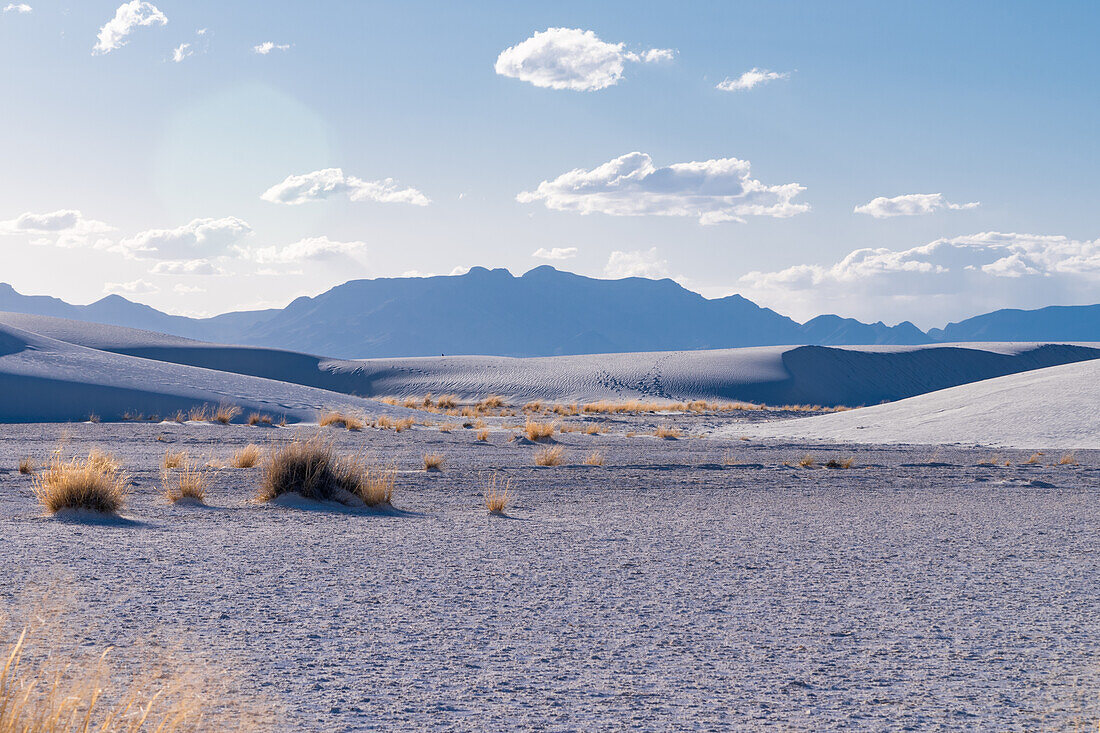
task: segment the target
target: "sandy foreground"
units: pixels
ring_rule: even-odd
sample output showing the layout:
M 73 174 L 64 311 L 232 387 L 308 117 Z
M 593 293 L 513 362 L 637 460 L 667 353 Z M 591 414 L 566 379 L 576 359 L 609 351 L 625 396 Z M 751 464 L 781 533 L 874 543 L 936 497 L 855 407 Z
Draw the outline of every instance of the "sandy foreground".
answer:
M 557 467 L 534 467 L 532 446 L 507 442 L 513 431 L 494 430 L 489 444 L 477 443 L 474 430 L 419 427 L 404 432 L 323 430 L 344 452 L 365 452 L 399 467 L 394 513 L 252 504 L 260 468 L 218 470 L 207 508 L 169 505 L 159 494 L 159 465 L 166 448 L 225 460 L 241 444 L 282 442 L 317 428 L 147 424 L 7 425 L 0 434 L 0 605 L 18 605 L 30 585 L 61 581 L 72 589 L 83 624 L 70 630 L 76 642 L 117 645 L 122 652 L 149 638 L 168 639 L 210 658 L 244 691 L 277 712 L 273 727 L 282 730 L 428 729 L 791 728 L 1054 729 L 1100 718 L 1100 678 L 1095 642 L 1100 635 L 1100 559 L 1094 542 L 1100 528 L 1100 453 L 1078 452 L 1079 465 L 1054 465 L 1062 456 L 1001 450 L 997 466 L 977 465 L 994 456 L 989 450 L 816 445 L 686 437 L 674 441 L 624 433 L 675 422 L 692 436 L 743 416 L 600 417 L 611 433 L 558 435 L 567 463 Z M 26 455 L 45 460 L 64 432 L 70 455 L 96 447 L 115 451 L 135 479 L 124 521 L 101 524 L 44 517 L 16 464 Z M 487 515 L 477 483 L 486 470 L 514 478 L 517 500 L 504 518 Z M 447 457 L 442 473 L 424 473 L 420 456 L 435 451 Z M 594 448 L 607 456 L 603 467 L 580 465 Z M 855 456 L 852 469 L 825 468 L 826 460 Z M 808 451 L 815 466 L 797 467 Z

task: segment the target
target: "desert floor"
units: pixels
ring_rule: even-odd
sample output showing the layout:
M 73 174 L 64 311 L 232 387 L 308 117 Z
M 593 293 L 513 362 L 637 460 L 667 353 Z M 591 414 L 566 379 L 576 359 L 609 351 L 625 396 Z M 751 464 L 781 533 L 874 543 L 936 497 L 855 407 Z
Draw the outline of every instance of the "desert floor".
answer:
M 283 730 L 422 729 L 794 728 L 1053 729 L 1100 717 L 1100 552 L 1100 453 L 1077 452 L 1078 465 L 1056 465 L 1062 453 L 1048 453 L 1027 464 L 1031 452 L 993 451 L 979 449 L 802 445 L 694 437 L 747 416 L 599 417 L 610 433 L 555 435 L 566 455 L 562 466 L 534 467 L 535 446 L 508 441 L 515 430 L 494 429 L 489 443 L 477 443 L 474 429 L 419 427 L 404 431 L 158 424 L 4 425 L 0 432 L 0 605 L 19 606 L 30 589 L 58 582 L 72 590 L 83 623 L 68 629 L 76 643 L 129 649 L 152 638 L 176 642 L 213 660 L 242 689 L 270 703 Z M 346 453 L 368 452 L 377 462 L 399 467 L 394 512 L 254 504 L 260 468 L 216 470 L 207 507 L 171 505 L 160 495 L 159 465 L 166 449 L 222 460 L 250 441 L 266 446 L 320 431 Z M 135 481 L 123 519 L 99 523 L 44 516 L 17 464 L 26 455 L 43 463 L 62 440 L 69 456 L 97 447 L 117 454 Z M 494 470 L 514 480 L 516 500 L 505 516 L 488 515 L 478 480 Z M 665 423 L 679 423 L 685 437 L 664 440 L 641 433 Z M 440 473 L 422 471 L 423 453 L 446 456 Z M 604 452 L 605 466 L 581 465 L 592 449 Z M 827 460 L 850 458 L 853 468 L 826 468 Z

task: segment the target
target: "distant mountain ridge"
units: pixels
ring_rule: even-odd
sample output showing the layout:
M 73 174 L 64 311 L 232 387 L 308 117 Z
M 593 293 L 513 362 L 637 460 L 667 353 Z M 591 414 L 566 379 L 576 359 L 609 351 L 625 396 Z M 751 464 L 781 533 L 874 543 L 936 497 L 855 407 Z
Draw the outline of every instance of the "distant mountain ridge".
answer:
M 572 354 L 683 350 L 803 344 L 828 345 L 917 345 L 949 341 L 1100 341 L 1100 305 L 1044 308 L 1037 311 L 1000 310 L 925 333 L 908 321 L 892 326 L 822 314 L 802 324 L 737 295 L 709 300 L 669 279 L 628 278 L 604 281 L 542 266 L 517 277 L 504 269 L 473 268 L 465 275 L 352 280 L 314 297 L 300 297 L 282 309 L 233 312 L 201 319 L 170 315 L 114 294 L 83 307 L 48 296 L 22 296 L 9 285 L 0 283 L 0 311 L 50 316 L 143 329 L 205 341 L 277 348 L 343 358 L 456 355 L 545 356 Z

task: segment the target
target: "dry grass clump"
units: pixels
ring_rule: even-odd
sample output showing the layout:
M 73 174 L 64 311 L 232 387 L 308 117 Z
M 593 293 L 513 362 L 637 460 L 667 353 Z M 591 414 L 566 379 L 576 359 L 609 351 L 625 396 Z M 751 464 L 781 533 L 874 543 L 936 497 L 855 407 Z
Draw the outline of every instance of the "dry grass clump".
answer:
M 88 415 L 88 422 L 93 423 L 100 423 L 101 419 L 99 415 L 93 413 Z
M 664 439 L 675 439 L 681 437 L 681 431 L 677 428 L 669 426 L 659 426 L 653 433 L 654 436 Z
M 324 427 L 329 426 L 335 426 L 342 427 L 350 431 L 357 431 L 362 430 L 365 424 L 361 418 L 348 414 L 337 411 L 323 411 L 319 416 L 318 421 L 320 426 Z
M 597 450 L 588 454 L 583 461 L 584 465 L 593 466 L 603 466 L 605 460 L 604 455 L 601 451 Z
M 87 459 L 75 458 L 65 461 L 58 450 L 51 461 L 33 480 L 33 490 L 36 497 L 45 509 L 52 513 L 67 509 L 92 511 L 107 514 L 116 513 L 123 506 L 130 482 L 130 477 L 121 471 L 120 465 L 112 455 L 96 451 L 90 452 Z
M 843 459 L 830 459 L 826 464 L 826 468 L 837 469 L 849 469 L 853 467 L 855 460 L 854 456 Z
M 441 395 L 437 401 L 437 406 L 441 409 L 455 409 L 457 406 L 457 395 L 453 394 L 448 394 L 446 395 Z
M 815 464 L 815 458 L 809 454 L 805 454 L 798 462 L 798 466 L 804 468 L 812 468 Z
M 441 453 L 428 453 L 423 456 L 424 471 L 435 472 L 441 471 L 446 458 Z
M 261 424 L 268 425 L 273 425 L 273 420 L 271 416 L 253 412 L 248 416 L 247 425 L 254 426 Z
M 480 478 L 482 485 L 482 492 L 486 507 L 491 514 L 503 514 L 504 510 L 513 502 L 513 484 L 510 478 L 503 480 L 495 473 L 486 478 L 483 474 Z
M 525 412 L 541 412 L 543 409 L 543 404 L 541 400 L 534 400 L 525 404 L 522 409 Z
M 541 423 L 528 419 L 524 426 L 524 433 L 529 441 L 540 441 L 549 439 L 554 433 L 555 427 L 555 423 Z
M 399 433 L 406 429 L 412 428 L 416 421 L 412 417 L 408 417 L 395 421 L 393 428 L 396 433 Z
M 1067 453 L 1062 455 L 1058 463 L 1059 466 L 1066 465 L 1070 465 L 1074 466 L 1079 465 L 1073 453 Z
M 476 405 L 484 410 L 489 409 L 497 409 L 505 407 L 506 404 L 503 398 L 497 395 L 491 394 L 476 404 Z
M 381 469 L 367 465 L 363 458 L 338 458 L 329 445 L 315 438 L 308 441 L 296 441 L 273 451 L 265 462 L 257 498 L 262 501 L 269 501 L 291 492 L 312 500 L 346 502 L 349 497 L 355 497 L 369 506 L 392 503 L 396 469 Z
M 187 456 L 186 451 L 177 451 L 167 450 L 163 456 L 161 466 L 163 470 L 177 468 L 181 466 Z
M 477 441 L 484 442 L 488 442 L 490 437 L 490 431 L 486 429 L 483 429 L 478 432 L 476 437 Z
M 242 410 L 239 406 L 224 404 L 219 405 L 213 414 L 213 421 L 223 424 L 228 424 L 236 417 L 241 414 Z
M 1031 455 L 1025 463 L 1025 464 L 1029 465 L 1033 465 L 1040 464 L 1043 454 L 1042 452 L 1036 452 Z
M 586 435 L 596 435 L 600 434 L 604 431 L 598 424 L 594 423 L 589 423 L 583 428 L 581 432 Z
M 24 457 L 19 461 L 18 468 L 18 473 L 25 475 L 33 474 L 35 472 L 36 466 L 35 462 L 29 457 Z
M 168 501 L 175 503 L 185 499 L 201 503 L 205 500 L 206 492 L 209 485 L 209 469 L 201 469 L 196 465 L 190 462 L 186 462 L 174 471 L 166 467 L 162 472 L 162 492 Z
M 251 468 L 255 466 L 259 463 L 261 456 L 261 451 L 260 447 L 254 444 L 248 444 L 235 452 L 230 462 L 233 467 L 238 468 Z
M 1007 467 L 1011 465 L 1010 460 L 1006 459 L 1002 456 L 995 455 L 980 461 L 978 465 L 985 466 L 991 466 L 1002 465 Z
M 201 406 L 195 406 L 191 408 L 188 414 L 188 421 L 206 422 L 210 420 L 211 414 L 211 407 L 205 404 Z
M 737 460 L 734 453 L 730 450 L 726 450 L 723 455 L 722 461 L 722 465 L 727 466 L 731 466 L 740 465 L 740 461 Z
M 537 466 L 558 466 L 564 461 L 564 448 L 559 446 L 540 448 L 534 455 L 534 461 Z

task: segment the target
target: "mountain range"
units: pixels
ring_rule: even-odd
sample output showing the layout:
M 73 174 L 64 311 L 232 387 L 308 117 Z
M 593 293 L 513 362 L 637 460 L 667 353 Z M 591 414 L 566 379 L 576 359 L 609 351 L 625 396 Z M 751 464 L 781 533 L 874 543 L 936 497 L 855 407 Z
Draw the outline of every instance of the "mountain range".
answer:
M 49 296 L 26 296 L 0 282 L 0 311 L 50 316 L 155 331 L 203 341 L 271 347 L 344 358 L 473 354 L 516 356 L 682 350 L 797 344 L 842 345 L 892 344 L 901 345 L 975 341 L 1100 341 L 1100 305 L 1050 307 L 1032 311 L 1000 310 L 924 332 L 908 321 L 892 326 L 825 314 L 802 324 L 737 295 L 709 300 L 669 279 L 626 278 L 615 280 L 593 279 L 542 265 L 518 277 L 506 270 L 475 267 L 464 275 L 352 280 L 314 297 L 300 297 L 282 309 L 230 312 L 210 318 L 173 316 L 114 294 L 88 305 L 73 305 Z

